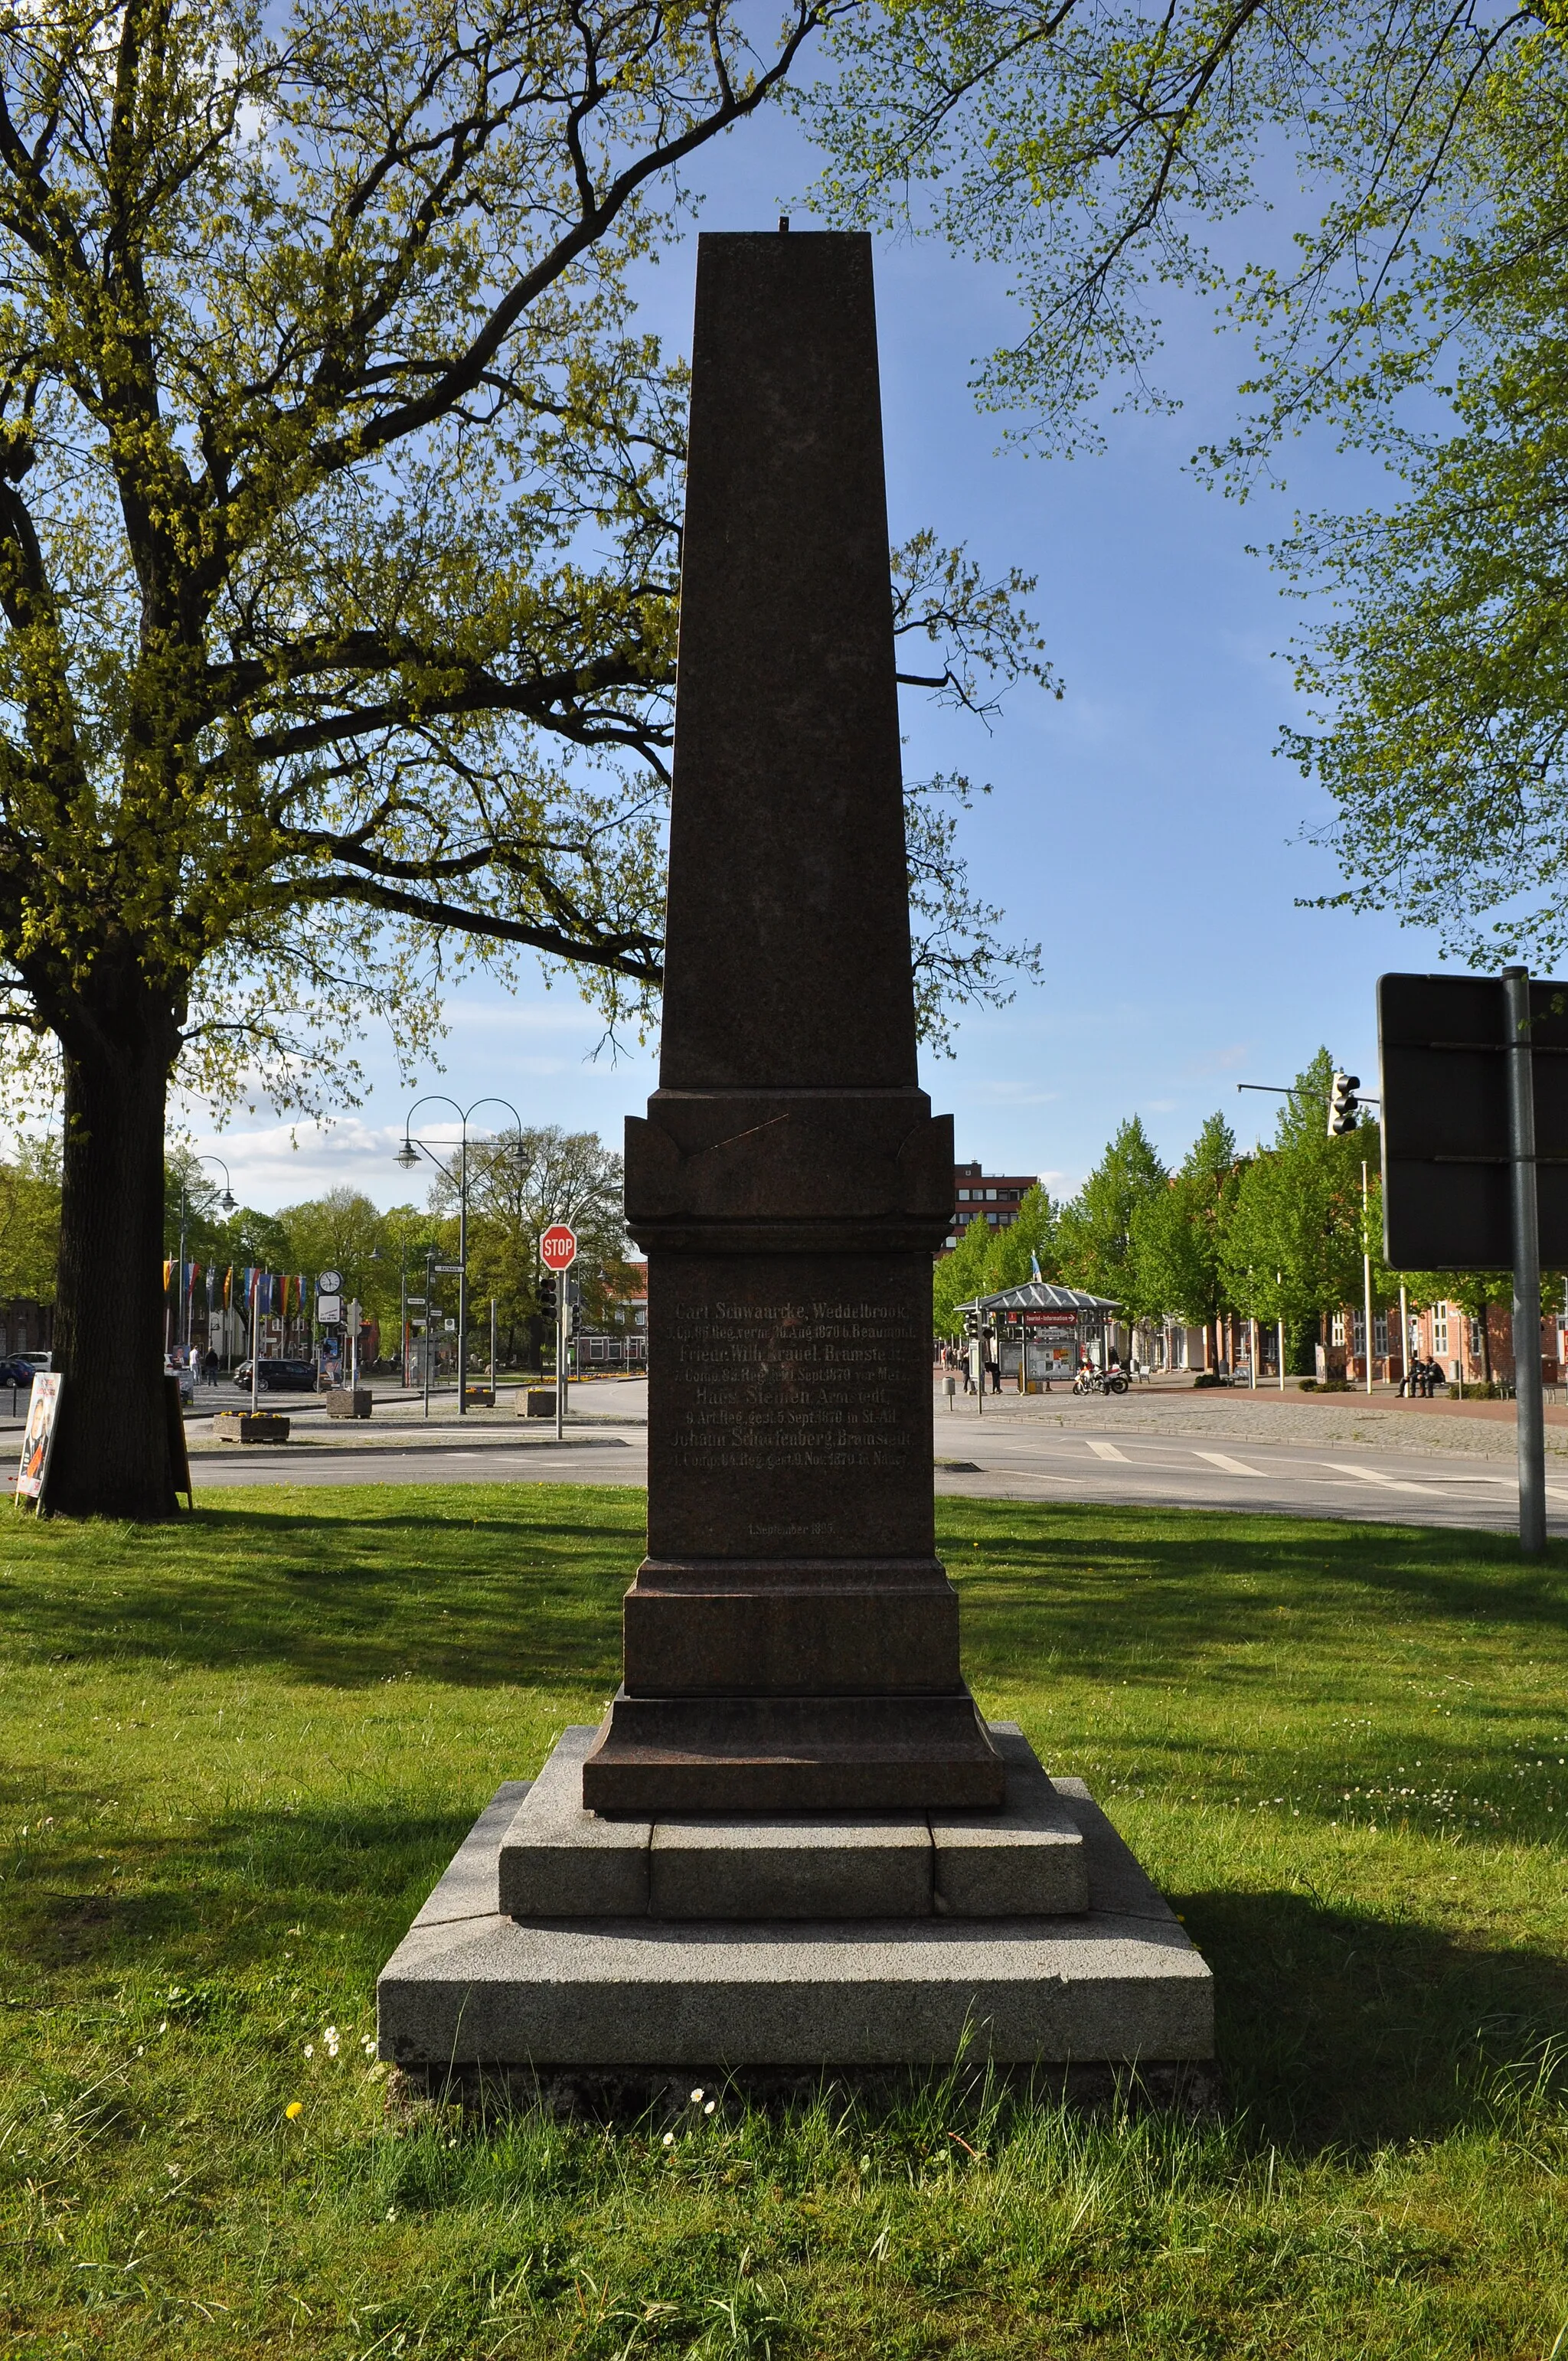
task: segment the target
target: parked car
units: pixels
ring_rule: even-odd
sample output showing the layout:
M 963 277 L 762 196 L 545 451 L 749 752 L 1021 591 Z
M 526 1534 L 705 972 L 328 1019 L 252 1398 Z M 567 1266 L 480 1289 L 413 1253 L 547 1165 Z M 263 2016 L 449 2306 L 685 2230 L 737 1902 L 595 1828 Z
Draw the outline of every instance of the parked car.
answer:
M 18 1355 L 14 1355 L 0 1360 L 0 1387 L 30 1389 L 32 1378 L 35 1372 L 33 1363 L 29 1357 Z
M 313 1364 L 308 1360 L 262 1357 L 259 1364 L 257 1381 L 258 1391 L 316 1391 L 316 1376 Z M 234 1371 L 234 1382 L 247 1393 L 251 1386 L 251 1364 L 247 1360 Z

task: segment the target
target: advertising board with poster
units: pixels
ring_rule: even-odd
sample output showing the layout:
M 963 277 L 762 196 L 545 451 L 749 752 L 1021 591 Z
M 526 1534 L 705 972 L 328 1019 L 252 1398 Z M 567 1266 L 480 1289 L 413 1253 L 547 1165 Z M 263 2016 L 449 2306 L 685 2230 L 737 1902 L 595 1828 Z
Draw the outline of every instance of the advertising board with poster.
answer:
M 1023 1348 L 1026 1357 L 1026 1384 L 1031 1387 L 1059 1381 L 1070 1384 L 1078 1364 L 1080 1334 L 1079 1312 L 1073 1309 L 1025 1307 L 1006 1312 L 1004 1334 L 1007 1343 Z
M 16 1499 L 32 1499 L 38 1513 L 42 1511 L 58 1414 L 61 1378 L 58 1372 L 38 1372 L 34 1376 L 16 1488 Z

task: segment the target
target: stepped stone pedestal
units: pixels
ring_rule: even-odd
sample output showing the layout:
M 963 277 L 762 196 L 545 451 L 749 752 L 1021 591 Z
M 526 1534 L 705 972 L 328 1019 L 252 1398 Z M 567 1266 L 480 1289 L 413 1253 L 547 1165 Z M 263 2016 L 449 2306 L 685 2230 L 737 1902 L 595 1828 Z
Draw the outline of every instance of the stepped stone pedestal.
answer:
M 536 1783 L 502 1786 L 382 1973 L 378 1989 L 380 2055 L 419 2074 L 481 2069 L 741 2071 L 751 2068 L 939 2066 L 967 2052 L 1022 2065 L 1107 2061 L 1150 2067 L 1212 2057 L 1212 1977 L 1185 1932 L 1078 1780 L 1048 1781 L 1015 1725 L 991 1729 L 1008 1777 L 1002 1808 L 968 1814 L 834 1816 L 811 1819 L 605 1821 L 580 1806 L 580 1767 L 593 1731 L 568 1730 Z
M 1202 2059 L 1212 2047 L 1210 1971 L 1079 1782 L 1048 1780 L 1014 1727 L 987 1728 L 962 1677 L 958 1596 L 935 1552 L 930 1352 L 931 1262 L 952 1216 L 953 1132 L 919 1089 L 870 239 L 822 234 L 699 239 L 674 763 L 660 1087 L 626 1134 L 626 1221 L 649 1257 L 648 1551 L 624 1599 L 623 1682 L 599 1730 L 568 1730 L 532 1789 L 502 1788 L 380 1979 L 381 2054 L 411 2069 L 870 2066 L 949 2062 L 968 2042 L 1006 2062 Z

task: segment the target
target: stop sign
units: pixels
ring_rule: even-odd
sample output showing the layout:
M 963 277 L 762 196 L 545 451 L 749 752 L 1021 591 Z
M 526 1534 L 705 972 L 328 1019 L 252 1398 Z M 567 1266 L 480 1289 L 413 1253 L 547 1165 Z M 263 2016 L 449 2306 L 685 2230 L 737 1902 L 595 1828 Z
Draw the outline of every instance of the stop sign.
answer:
M 556 1224 L 546 1229 L 542 1235 L 540 1241 L 540 1257 L 551 1270 L 563 1271 L 570 1266 L 577 1252 L 577 1241 L 575 1232 L 565 1224 Z

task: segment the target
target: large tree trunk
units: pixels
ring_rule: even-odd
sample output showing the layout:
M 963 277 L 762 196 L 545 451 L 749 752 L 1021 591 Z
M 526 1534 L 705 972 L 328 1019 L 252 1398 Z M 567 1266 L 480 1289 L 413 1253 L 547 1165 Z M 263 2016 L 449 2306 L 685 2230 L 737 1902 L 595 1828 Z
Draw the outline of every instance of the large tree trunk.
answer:
M 152 1520 L 173 1516 L 177 1504 L 167 1431 L 163 1368 L 162 1240 L 166 1093 L 179 1037 L 174 1018 L 151 1006 L 139 977 L 128 979 L 106 1021 L 71 1027 L 65 1051 L 63 1188 L 54 1358 L 63 1376 L 60 1413 L 45 1506 L 53 1513 Z

